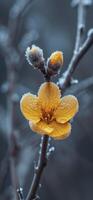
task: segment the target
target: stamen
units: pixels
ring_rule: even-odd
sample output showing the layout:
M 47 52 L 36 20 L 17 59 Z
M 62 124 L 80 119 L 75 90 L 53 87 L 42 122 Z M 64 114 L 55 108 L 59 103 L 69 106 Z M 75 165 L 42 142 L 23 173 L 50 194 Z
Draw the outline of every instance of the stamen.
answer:
M 45 111 L 43 108 L 42 110 L 42 121 L 43 119 L 46 123 L 50 123 L 53 119 L 53 117 L 54 109 L 49 110 L 51 111 Z

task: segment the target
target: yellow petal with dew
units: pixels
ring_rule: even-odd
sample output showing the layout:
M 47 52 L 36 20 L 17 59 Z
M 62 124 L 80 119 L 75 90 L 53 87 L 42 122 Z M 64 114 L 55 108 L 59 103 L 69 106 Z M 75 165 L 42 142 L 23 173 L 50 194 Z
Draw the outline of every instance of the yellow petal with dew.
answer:
M 61 100 L 61 102 L 54 114 L 55 118 L 56 118 L 57 122 L 61 123 L 65 123 L 74 117 L 74 116 L 77 112 L 79 107 L 79 105 L 78 101 L 76 97 L 72 95 L 70 95 L 63 97 Z
M 45 134 L 48 135 L 52 132 L 54 128 L 52 127 L 50 126 L 52 125 L 45 123 L 42 119 L 41 121 L 35 124 L 30 121 L 29 122 L 30 127 L 33 131 L 43 135 Z
M 58 106 L 61 100 L 61 98 L 60 100 L 61 95 L 60 91 L 58 87 L 55 83 L 51 82 L 47 82 L 43 84 L 42 84 L 38 92 L 39 101 L 42 107 L 45 111 L 50 111 L 48 110 L 54 109 Z
M 30 120 L 34 123 L 36 123 L 40 121 L 41 112 L 38 104 L 38 98 L 34 95 L 31 94 L 31 93 L 27 93 L 23 95 L 21 99 L 20 104 L 21 111 L 26 119 L 29 120 Z
M 53 121 L 52 124 L 51 124 L 54 129 L 49 135 L 55 139 L 59 140 L 67 138 L 70 134 L 71 132 L 71 124 L 69 123 L 62 124 L 58 123 L 55 121 Z

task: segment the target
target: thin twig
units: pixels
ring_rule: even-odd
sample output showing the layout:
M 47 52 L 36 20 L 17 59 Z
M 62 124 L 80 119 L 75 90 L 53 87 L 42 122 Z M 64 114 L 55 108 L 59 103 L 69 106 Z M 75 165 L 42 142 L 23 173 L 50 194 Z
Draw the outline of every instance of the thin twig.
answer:
M 13 98 L 15 87 L 15 74 L 14 65 L 13 67 L 9 61 L 8 63 L 7 57 L 5 58 L 7 69 L 7 76 L 8 86 L 7 103 L 7 131 L 9 147 L 10 161 L 10 166 L 11 176 L 13 187 L 15 191 L 16 199 L 18 199 L 17 193 L 16 191 L 19 186 L 18 179 L 16 172 L 15 165 L 15 161 L 14 157 L 15 157 L 13 154 L 15 150 L 14 139 L 13 141 L 14 135 L 14 133 L 15 129 L 14 131 L 15 115 L 15 102 Z
M 18 33 L 19 31 L 20 25 L 20 21 L 23 15 L 23 14 L 28 6 L 30 6 L 30 2 L 31 3 L 34 1 L 32 0 L 33 1 L 29 0 L 24 0 L 18 1 L 16 0 L 15 4 L 13 6 L 10 11 L 9 17 L 9 21 L 8 25 L 10 32 L 10 36 L 13 44 L 17 38 Z
M 47 156 L 47 151 L 48 141 L 49 137 L 45 135 L 45 137 L 44 135 L 41 139 L 41 145 L 40 149 L 41 149 L 40 155 L 37 166 L 35 170 L 35 172 L 31 186 L 31 187 L 30 189 L 27 197 L 26 200 L 34 200 L 36 198 L 36 194 L 40 181 L 42 173 L 47 163 L 47 159 L 46 154 Z
M 78 11 L 77 18 L 77 30 L 76 37 L 75 48 L 74 53 L 77 54 L 75 53 L 79 51 L 79 47 L 80 47 L 83 41 L 82 42 L 85 29 L 86 17 L 86 7 L 82 2 L 82 0 L 78 3 L 77 13 Z
M 64 90 L 69 84 L 71 77 L 72 74 L 70 73 L 74 67 L 76 63 L 75 63 L 77 59 L 79 51 L 79 49 L 81 46 L 84 33 L 85 29 L 85 25 L 86 17 L 85 18 L 86 12 L 86 6 L 83 1 L 84 0 L 79 0 L 79 2 L 77 4 L 77 25 L 76 36 L 75 47 L 73 53 L 73 55 L 70 62 L 68 67 L 66 71 L 62 76 L 63 77 L 59 78 L 58 84 L 61 90 L 62 89 Z
M 59 79 L 58 86 L 59 84 L 60 89 L 64 89 L 63 90 L 69 85 L 73 74 L 76 69 L 78 64 L 81 60 L 82 58 L 90 48 L 93 44 L 93 29 L 90 29 L 90 32 L 89 30 L 87 38 L 86 40 L 82 46 L 79 50 L 79 52 L 75 54 L 74 55 L 72 58 L 72 59 L 67 69 L 63 75 L 63 77 Z

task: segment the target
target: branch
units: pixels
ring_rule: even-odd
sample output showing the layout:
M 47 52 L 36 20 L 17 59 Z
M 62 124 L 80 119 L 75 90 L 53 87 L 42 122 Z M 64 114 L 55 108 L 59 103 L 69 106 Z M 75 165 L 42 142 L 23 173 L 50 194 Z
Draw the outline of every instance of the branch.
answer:
M 15 93 L 16 81 L 16 73 L 15 68 L 16 64 L 15 57 L 17 61 L 16 51 L 12 46 L 11 48 L 10 42 L 7 31 L 7 29 L 5 29 L 1 29 L 2 35 L 4 32 L 4 37 L 1 41 L 1 46 L 2 54 L 4 58 L 6 64 L 7 76 L 7 85 L 6 89 L 7 101 L 7 112 L 6 119 L 7 117 L 6 128 L 8 144 L 10 159 L 9 158 L 10 164 L 11 180 L 13 187 L 15 191 L 15 196 L 17 200 L 18 198 L 18 196 L 16 191 L 19 186 L 19 182 L 16 171 L 15 165 L 16 149 L 17 151 L 16 147 L 18 147 L 16 142 L 15 133 L 15 106 L 17 98 L 15 97 L 17 97 Z M 7 36 L 6 39 L 6 43 L 3 43 L 5 36 Z M 6 34 L 5 33 L 5 30 L 6 30 Z
M 76 40 L 74 53 L 68 68 L 63 77 L 60 79 L 58 85 L 59 83 L 60 88 L 62 88 L 66 89 L 67 86 L 70 81 L 72 75 L 76 68 L 78 63 L 81 59 L 83 56 L 91 46 L 93 41 L 93 31 L 89 32 L 88 37 L 84 44 L 83 44 L 81 48 L 80 48 L 82 41 L 83 34 L 85 29 L 85 14 L 86 10 L 85 5 L 84 6 L 81 2 L 82 2 L 81 0 L 79 4 L 78 7 L 78 12 L 77 29 Z M 47 162 L 47 157 L 46 159 L 47 154 L 48 138 L 48 136 L 43 136 L 42 146 L 40 147 L 41 149 L 41 154 L 39 158 L 38 164 L 34 175 L 31 187 L 27 197 L 26 200 L 32 200 L 37 199 L 36 193 L 37 195 L 37 189 L 38 189 L 41 177 L 42 174 L 45 166 L 46 166 Z
M 77 67 L 78 64 L 86 53 L 90 48 L 93 44 L 93 29 L 90 29 L 88 33 L 87 38 L 83 45 L 81 46 L 83 47 L 80 47 L 78 52 L 73 54 L 75 55 L 73 56 L 71 61 L 67 69 L 63 75 L 63 77 L 59 79 L 58 86 L 59 84 L 60 89 L 64 89 L 63 90 L 68 86 L 69 86 L 72 76 Z
M 65 89 L 66 87 L 67 85 L 68 87 L 71 77 L 70 78 L 71 74 L 69 71 L 73 68 L 75 61 L 76 59 L 77 61 L 78 52 L 79 54 L 79 49 L 82 43 L 83 36 L 85 29 L 85 23 L 86 19 L 85 21 L 86 7 L 85 0 L 73 0 L 72 2 L 72 6 L 75 6 L 73 7 L 77 6 L 77 24 L 76 37 L 75 46 L 74 50 L 73 55 L 70 62 L 67 70 L 63 75 L 61 78 L 59 78 L 58 84 L 60 88 L 61 89 Z
M 31 187 L 27 196 L 26 200 L 33 200 L 37 198 L 36 196 L 37 190 L 38 189 L 41 177 L 42 174 L 45 167 L 47 163 L 47 158 L 46 154 L 47 156 L 47 151 L 48 141 L 49 137 L 45 135 L 45 136 L 42 137 L 41 140 L 40 150 L 41 149 L 40 155 L 37 166 L 35 170 L 35 172 L 31 186 Z
M 7 100 L 7 133 L 9 149 L 10 161 L 10 165 L 11 177 L 12 183 L 15 193 L 16 200 L 17 198 L 18 200 L 17 189 L 19 186 L 19 182 L 18 177 L 16 172 L 15 163 L 16 152 L 15 137 L 15 130 L 14 126 L 15 120 L 15 100 L 14 96 L 15 86 L 15 80 L 16 80 L 14 67 L 13 65 L 12 67 L 10 62 L 8 62 L 7 56 L 5 59 L 7 68 L 7 77 L 9 88 L 8 87 Z
M 77 53 L 79 51 L 79 47 L 81 46 L 83 38 L 83 35 L 85 30 L 86 16 L 86 7 L 84 3 L 82 1 L 84 0 L 80 0 L 77 7 L 77 27 L 76 40 L 74 53 Z
M 33 1 L 29 0 L 20 0 L 22 1 L 16 0 L 15 4 L 13 5 L 10 11 L 9 16 L 9 21 L 8 26 L 10 30 L 10 36 L 12 40 L 13 43 L 16 39 L 18 34 L 18 33 L 20 25 L 20 21 L 24 13 L 28 6 L 29 8 L 30 6 L 30 4 L 34 1 L 32 0 Z

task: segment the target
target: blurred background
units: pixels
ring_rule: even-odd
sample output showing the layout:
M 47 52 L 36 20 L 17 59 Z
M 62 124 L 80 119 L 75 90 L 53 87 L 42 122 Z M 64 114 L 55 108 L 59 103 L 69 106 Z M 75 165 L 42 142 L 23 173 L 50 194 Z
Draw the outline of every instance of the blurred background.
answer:
M 37 71 L 32 68 L 27 62 L 25 56 L 25 51 L 27 47 L 34 44 L 43 49 L 45 59 L 47 59 L 53 51 L 59 50 L 63 51 L 64 57 L 64 66 L 61 73 L 63 73 L 66 69 L 73 53 L 76 32 L 77 20 L 77 9 L 71 7 L 71 0 L 4 0 L 0 0 L 0 200 L 13 200 L 17 199 L 14 192 L 14 188 L 21 186 L 23 189 L 25 198 L 29 190 L 34 172 L 34 166 L 39 154 L 40 136 L 31 131 L 27 122 L 22 115 L 20 111 L 19 100 L 24 93 L 30 91 L 36 94 L 40 85 L 43 81 L 43 76 Z M 93 198 L 93 118 L 93 78 L 92 80 L 93 72 L 93 46 L 84 57 L 80 63 L 74 75 L 80 82 L 79 85 L 73 87 L 65 92 L 75 94 L 79 100 L 80 104 L 80 109 L 75 119 L 70 137 L 62 141 L 57 141 L 51 140 L 50 144 L 56 148 L 52 155 L 51 155 L 41 181 L 41 186 L 38 192 L 41 200 L 92 200 Z M 93 5 L 90 5 L 87 11 L 86 20 L 86 27 L 85 38 L 89 29 L 93 27 Z M 56 82 L 61 75 L 61 74 L 53 80 Z M 85 84 L 84 89 L 80 86 Z

